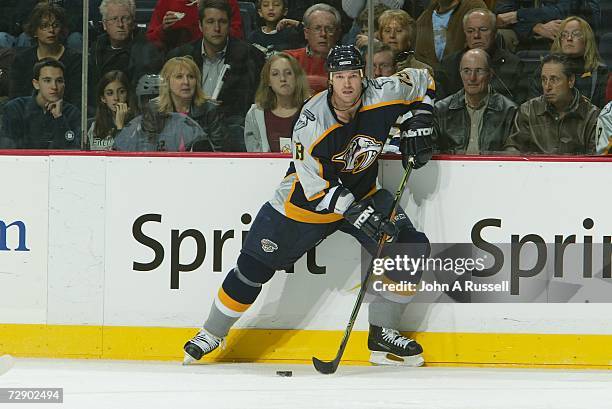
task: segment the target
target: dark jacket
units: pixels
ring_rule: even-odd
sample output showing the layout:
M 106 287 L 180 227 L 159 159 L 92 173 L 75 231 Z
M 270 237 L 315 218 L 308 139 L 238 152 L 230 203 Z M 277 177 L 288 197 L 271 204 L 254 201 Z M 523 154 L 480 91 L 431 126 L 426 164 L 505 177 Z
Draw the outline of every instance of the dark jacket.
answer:
M 225 63 L 232 66 L 226 76 L 218 98 L 221 102 L 219 110 L 225 117 L 236 116 L 241 117 L 243 122 L 247 112 L 254 101 L 255 93 L 259 83 L 260 73 L 265 61 L 265 57 L 263 53 L 247 42 L 229 37 L 225 58 Z M 202 46 L 202 39 L 189 44 L 176 48 L 168 54 L 168 58 L 180 56 L 191 56 L 201 70 L 203 65 Z
M 33 89 L 32 81 L 33 77 L 33 67 L 38 60 L 37 51 L 37 46 L 34 46 L 17 53 L 9 74 L 9 98 L 32 95 Z M 81 79 L 82 55 L 65 46 L 65 50 L 60 60 L 65 66 L 64 78 L 65 82 L 65 87 L 64 100 L 69 102 L 77 106 L 81 106 Z
M 464 89 L 435 103 L 434 114 L 434 142 L 440 153 L 464 153 L 468 145 L 470 128 L 470 118 L 466 106 Z M 479 145 L 481 153 L 503 151 L 504 143 L 511 131 L 517 106 L 513 101 L 496 92 L 492 92 L 489 96 L 488 102 L 483 115 L 482 124 L 479 134 Z
M 608 67 L 602 64 L 598 66 L 596 70 L 592 72 L 585 72 L 584 67 L 584 59 L 571 59 L 575 80 L 575 87 L 597 107 L 602 108 L 606 103 L 606 88 L 608 80 Z M 529 97 L 532 98 L 542 95 L 541 74 L 541 70 L 538 68 L 530 78 Z
M 496 47 L 491 54 L 491 67 L 494 71 L 494 75 L 491 81 L 492 88 L 497 92 L 518 103 L 524 101 L 526 92 L 525 87 L 521 81 L 523 68 L 523 64 L 519 57 L 507 50 Z M 459 72 L 461 58 L 464 52 L 469 49 L 465 49 L 452 54 L 444 58 L 434 76 L 436 80 L 436 98 L 441 99 L 455 93 L 464 87 Z
M 532 99 L 521 105 L 516 116 L 513 130 L 506 143 L 506 150 L 512 152 L 544 154 L 594 154 L 596 150 L 596 126 L 599 109 L 588 101 L 579 91 L 575 90 L 574 98 L 569 110 L 561 120 L 555 110 L 545 100 L 543 96 Z
M 531 37 L 533 28 L 537 23 L 544 23 L 558 19 L 563 19 L 571 15 L 579 16 L 587 20 L 594 30 L 598 30 L 600 23 L 600 8 L 598 0 L 541 0 L 539 7 L 535 7 L 535 0 L 499 0 L 496 4 L 494 14 L 500 14 L 513 11 L 517 11 L 517 23 L 511 27 L 515 32 L 520 40 L 524 41 Z
M 220 151 L 224 150 L 225 145 L 228 135 L 227 129 L 223 123 L 214 103 L 207 100 L 204 104 L 198 106 L 193 104 L 188 115 L 188 116 L 195 120 L 201 128 L 212 147 L 216 151 Z M 156 117 L 152 123 L 155 123 L 156 133 L 161 133 L 165 125 L 165 120 L 167 115 L 159 112 L 159 98 L 154 98 L 146 105 L 143 111 L 143 118 L 149 118 Z
M 4 108 L 4 115 L 2 121 L 2 129 L 0 133 L 0 148 L 19 149 L 80 149 L 81 133 L 80 121 L 81 117 L 79 110 L 71 104 L 64 102 L 62 109 L 62 116 L 56 119 L 48 112 L 46 112 L 37 104 L 34 96 L 16 98 L 8 102 Z
M 108 72 L 114 70 L 118 70 L 122 71 L 127 75 L 131 85 L 132 90 L 134 90 L 139 78 L 145 74 L 157 74 L 161 69 L 164 62 L 162 53 L 151 43 L 146 38 L 144 31 L 140 28 L 136 27 L 131 40 L 125 47 L 119 50 L 114 50 L 111 48 L 109 36 L 105 33 L 99 36 L 90 53 L 90 69 L 89 73 L 90 83 L 90 94 L 96 95 L 97 85 L 102 76 Z
M 437 57 L 435 49 L 432 17 L 434 11 L 438 8 L 439 4 L 438 0 L 432 0 L 430 4 L 416 20 L 416 35 L 415 48 L 416 58 L 422 62 L 429 65 L 435 69 L 437 69 L 440 62 Z M 465 47 L 465 35 L 463 31 L 463 16 L 470 10 L 474 8 L 486 8 L 485 3 L 481 0 L 461 0 L 453 11 L 448 23 L 448 27 L 446 33 L 446 45 L 443 54 L 443 58 Z

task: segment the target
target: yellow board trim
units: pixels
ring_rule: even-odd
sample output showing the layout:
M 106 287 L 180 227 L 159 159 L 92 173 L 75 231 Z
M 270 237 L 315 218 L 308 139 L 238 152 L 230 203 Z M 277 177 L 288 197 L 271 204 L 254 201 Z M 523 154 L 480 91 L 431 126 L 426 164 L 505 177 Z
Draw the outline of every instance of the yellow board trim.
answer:
M 475 333 L 426 333 L 407 333 L 424 346 L 424 356 L 428 366 L 481 366 L 612 369 L 612 353 L 608 347 L 612 342 L 612 335 Z M 0 355 L 9 354 L 20 357 L 76 358 L 180 361 L 183 356 L 182 345 L 198 331 L 190 328 L 42 325 L 18 324 L 0 324 Z M 312 355 L 324 359 L 333 359 L 342 336 L 342 331 L 297 330 L 236 329 L 231 332 L 225 349 L 212 354 L 202 362 L 221 361 L 252 362 L 295 362 L 310 363 Z M 368 365 L 367 331 L 355 331 L 352 335 L 343 358 L 345 364 Z

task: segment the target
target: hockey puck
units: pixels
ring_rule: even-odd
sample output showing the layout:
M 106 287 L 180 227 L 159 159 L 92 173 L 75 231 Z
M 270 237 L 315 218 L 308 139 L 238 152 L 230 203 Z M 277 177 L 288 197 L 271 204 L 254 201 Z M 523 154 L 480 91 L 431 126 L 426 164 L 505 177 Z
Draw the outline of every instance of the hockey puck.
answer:
M 276 375 L 283 377 L 292 377 L 292 371 L 276 371 Z

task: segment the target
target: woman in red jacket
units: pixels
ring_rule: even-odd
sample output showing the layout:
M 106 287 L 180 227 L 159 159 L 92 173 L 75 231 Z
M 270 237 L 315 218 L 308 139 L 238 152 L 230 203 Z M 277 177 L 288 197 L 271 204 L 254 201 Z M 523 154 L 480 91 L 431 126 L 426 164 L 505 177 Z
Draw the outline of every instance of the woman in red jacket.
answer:
M 147 31 L 147 39 L 166 51 L 179 46 L 196 40 L 203 37 L 199 27 L 198 8 L 199 0 L 159 0 L 153 12 Z M 230 26 L 230 36 L 243 39 L 242 25 L 240 12 L 237 0 L 227 0 L 232 10 L 232 16 Z

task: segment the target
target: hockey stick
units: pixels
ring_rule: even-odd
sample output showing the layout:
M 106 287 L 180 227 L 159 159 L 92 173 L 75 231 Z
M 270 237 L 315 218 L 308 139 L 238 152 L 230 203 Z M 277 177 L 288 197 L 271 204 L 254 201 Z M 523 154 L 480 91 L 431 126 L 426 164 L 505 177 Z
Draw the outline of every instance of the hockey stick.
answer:
M 361 287 L 351 314 L 342 340 L 335 358 L 331 361 L 322 361 L 315 357 L 311 357 L 314 366 L 317 371 L 323 374 L 333 374 L 337 370 L 342 356 L 346 347 L 355 322 L 366 292 L 369 280 L 372 274 L 372 268 L 375 260 L 381 256 L 385 241 L 384 235 L 378 242 L 376 255 L 371 260 L 365 275 L 363 279 Z M 408 160 L 402 180 L 395 194 L 394 200 L 388 217 L 391 218 L 395 212 L 402 196 L 408 179 L 413 167 L 414 160 L 411 156 Z

